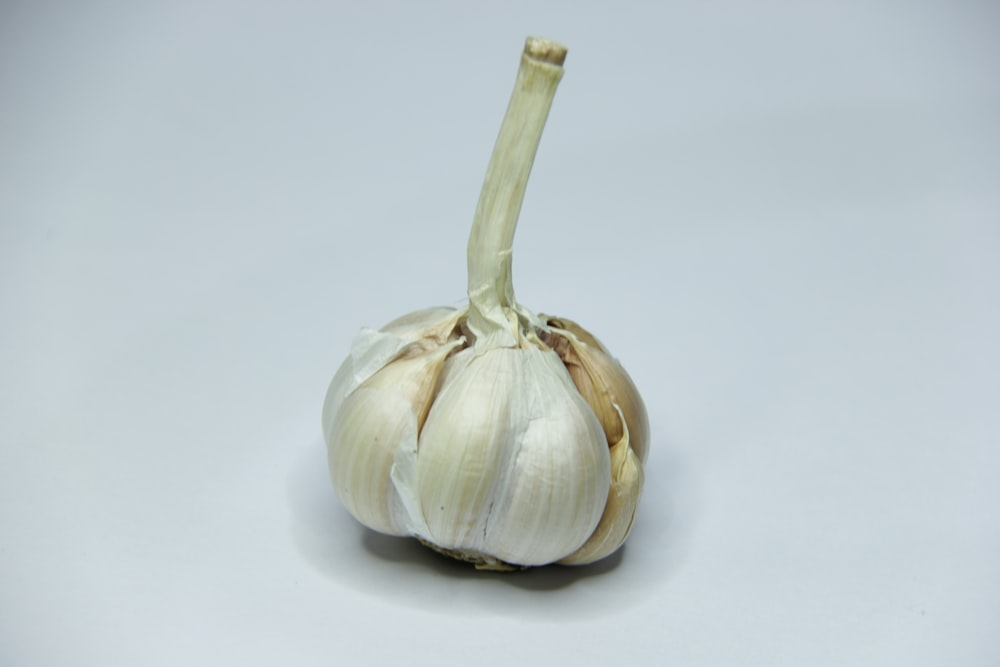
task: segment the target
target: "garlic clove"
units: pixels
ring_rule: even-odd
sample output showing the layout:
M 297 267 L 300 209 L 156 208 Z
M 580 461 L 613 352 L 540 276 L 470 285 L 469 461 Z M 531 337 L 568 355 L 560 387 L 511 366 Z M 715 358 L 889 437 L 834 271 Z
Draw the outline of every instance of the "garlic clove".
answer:
M 612 357 L 593 335 L 578 324 L 568 319 L 542 316 L 554 334 L 548 342 L 563 361 L 578 390 L 597 415 L 606 432 L 608 443 L 617 443 L 628 433 L 629 445 L 643 464 L 648 456 L 649 442 L 649 426 L 647 412 L 638 390 L 628 374 L 618 361 Z
M 415 490 L 428 534 L 420 536 L 441 547 L 481 551 L 490 503 L 497 483 L 496 474 L 506 457 L 511 407 L 506 395 L 507 383 L 501 380 L 516 372 L 514 359 L 503 350 L 497 350 L 478 356 L 469 349 L 456 354 L 450 362 L 447 377 L 429 412 L 417 446 Z
M 644 481 L 643 467 L 639 458 L 629 444 L 628 433 L 611 448 L 611 483 L 604 512 L 598 527 L 583 546 L 572 554 L 558 562 L 567 565 L 583 565 L 599 560 L 611 554 L 623 545 L 630 533 L 633 526 Z
M 593 413 L 576 390 L 558 358 L 551 351 L 525 350 L 525 387 L 512 387 L 526 415 L 502 493 L 497 494 L 486 536 L 486 552 L 502 560 L 528 565 L 541 565 L 555 561 L 579 548 L 598 524 L 605 509 L 611 462 L 603 432 Z
M 428 533 L 421 538 L 469 560 L 497 559 L 521 565 L 540 565 L 560 559 L 577 549 L 597 527 L 605 504 L 610 478 L 610 459 L 604 434 L 594 415 L 576 391 L 560 361 L 551 352 L 535 349 L 492 348 L 477 354 L 474 348 L 455 354 L 455 368 L 432 405 L 418 443 L 417 490 Z
M 430 350 L 457 338 L 456 326 L 467 310 L 444 307 L 433 307 L 409 313 L 394 320 L 378 330 L 363 328 L 352 343 L 351 353 L 335 374 L 329 386 L 324 403 L 322 421 L 325 437 L 328 442 L 333 422 L 343 400 L 363 383 L 414 344 L 420 342 L 420 349 Z
M 427 353 L 415 345 L 374 374 L 344 398 L 328 429 L 328 461 L 332 483 L 344 505 L 362 523 L 378 531 L 393 535 L 409 535 L 411 529 L 407 510 L 391 479 L 392 466 L 398 451 L 415 445 L 421 424 L 427 413 L 444 359 L 462 341 L 458 339 Z

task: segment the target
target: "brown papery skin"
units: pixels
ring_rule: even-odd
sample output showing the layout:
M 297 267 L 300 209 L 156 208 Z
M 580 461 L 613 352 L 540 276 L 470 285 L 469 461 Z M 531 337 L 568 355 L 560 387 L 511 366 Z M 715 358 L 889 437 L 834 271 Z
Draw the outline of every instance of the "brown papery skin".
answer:
M 646 409 L 636 386 L 626 371 L 618 362 L 591 333 L 578 324 L 568 319 L 542 316 L 552 331 L 547 342 L 563 361 L 577 389 L 595 412 L 605 431 L 610 446 L 620 441 L 624 434 L 622 420 L 614 406 L 618 406 L 623 414 L 629 437 L 629 445 L 641 462 L 646 463 L 649 447 L 649 424 Z

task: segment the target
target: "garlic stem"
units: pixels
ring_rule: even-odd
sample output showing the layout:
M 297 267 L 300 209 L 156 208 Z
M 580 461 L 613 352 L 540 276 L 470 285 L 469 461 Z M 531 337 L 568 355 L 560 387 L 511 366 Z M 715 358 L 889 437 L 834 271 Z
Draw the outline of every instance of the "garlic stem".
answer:
M 478 343 L 490 346 L 516 345 L 519 337 L 511 272 L 513 238 L 528 178 L 557 86 L 562 75 L 566 50 L 564 46 L 541 38 L 529 37 L 524 47 L 514 88 L 487 170 L 474 218 L 468 246 L 468 286 L 469 306 L 468 325 Z

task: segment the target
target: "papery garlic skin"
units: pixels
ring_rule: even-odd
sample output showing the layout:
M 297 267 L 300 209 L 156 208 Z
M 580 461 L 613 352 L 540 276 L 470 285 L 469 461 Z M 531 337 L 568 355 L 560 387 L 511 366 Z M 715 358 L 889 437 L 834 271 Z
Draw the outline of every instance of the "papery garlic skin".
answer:
M 605 430 L 609 443 L 618 443 L 627 435 L 630 448 L 635 451 L 640 461 L 644 463 L 648 455 L 649 431 L 648 419 L 642 399 L 632 379 L 621 365 L 592 334 L 576 323 L 565 318 L 547 318 L 543 316 L 552 333 L 548 340 L 567 367 L 577 387 L 595 411 Z
M 331 382 L 323 408 L 323 431 L 327 443 L 331 480 L 343 505 L 363 524 L 385 534 L 414 536 L 432 548 L 488 570 L 554 564 L 581 565 L 606 557 L 622 545 L 632 529 L 644 480 L 643 465 L 648 452 L 649 426 L 643 401 L 629 375 L 591 333 L 568 319 L 536 315 L 515 301 L 511 277 L 512 240 L 526 183 L 556 85 L 561 77 L 564 46 L 529 37 L 512 97 L 488 169 L 468 245 L 469 305 L 463 308 L 432 308 L 408 314 L 377 330 L 363 329 Z
M 390 361 L 398 357 L 407 347 L 419 342 L 425 347 L 441 344 L 458 337 L 453 335 L 456 323 L 465 313 L 465 309 L 460 310 L 446 307 L 434 307 L 410 313 L 394 320 L 378 330 L 363 328 L 353 343 L 351 354 L 341 365 L 330 384 L 324 403 L 322 417 L 324 436 L 329 442 L 330 430 L 334 424 L 334 418 L 341 404 L 348 395 Z
M 636 514 L 644 480 L 644 474 L 641 460 L 629 443 L 629 437 L 626 425 L 624 435 L 611 449 L 611 484 L 605 508 L 600 522 L 585 544 L 558 562 L 567 565 L 578 565 L 587 564 L 601 559 L 613 553 L 625 542 L 631 531 Z
M 471 353 L 436 397 L 418 443 L 418 491 L 429 534 L 421 537 L 455 551 L 476 552 L 521 565 L 542 565 L 574 552 L 593 531 L 603 513 L 610 476 L 610 458 L 602 429 L 553 352 L 529 347 L 491 349 L 480 354 Z
M 408 443 L 416 443 L 421 424 L 429 408 L 437 378 L 447 356 L 459 341 L 455 341 L 427 351 L 415 346 L 406 349 L 401 356 L 379 370 L 347 395 L 338 409 L 337 418 L 330 421 L 328 442 L 334 443 L 329 450 L 329 464 L 332 482 L 345 506 L 363 523 L 380 532 L 395 535 L 411 535 L 413 522 L 409 520 L 395 487 L 391 482 L 391 469 L 398 451 Z

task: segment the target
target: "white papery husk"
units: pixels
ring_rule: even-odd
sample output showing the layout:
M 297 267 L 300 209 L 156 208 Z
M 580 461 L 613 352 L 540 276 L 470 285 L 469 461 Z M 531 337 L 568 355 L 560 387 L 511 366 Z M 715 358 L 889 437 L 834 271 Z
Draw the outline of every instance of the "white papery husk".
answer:
M 600 523 L 585 543 L 577 550 L 559 562 L 565 565 L 583 565 L 602 559 L 618 550 L 627 539 L 633 526 L 644 482 L 643 466 L 639 456 L 631 446 L 628 427 L 621 409 L 615 406 L 620 417 L 624 436 L 610 449 L 611 467 L 611 483 L 606 504 Z
M 520 565 L 539 565 L 553 562 L 575 551 L 592 533 L 603 513 L 610 481 L 610 456 L 601 425 L 575 388 L 555 353 L 530 346 L 522 348 L 493 348 L 479 354 L 474 348 L 455 354 L 447 381 L 434 401 L 419 440 L 416 468 L 417 494 L 428 534 L 420 536 L 433 544 L 475 560 L 477 553 Z
M 329 462 L 331 478 L 341 500 L 361 522 L 381 532 L 396 535 L 406 535 L 412 532 L 411 524 L 390 478 L 393 463 L 398 451 L 409 443 L 416 444 L 420 420 L 424 414 L 444 358 L 450 350 L 446 347 L 413 358 L 399 359 L 386 366 L 353 391 L 344 401 L 340 415 L 331 429 Z
M 406 348 L 418 342 L 426 349 L 432 349 L 456 338 L 452 334 L 459 319 L 465 314 L 466 310 L 446 307 L 432 307 L 407 314 L 392 321 L 380 329 L 362 328 L 352 344 L 351 353 L 339 367 L 330 384 L 325 399 L 322 414 L 322 421 L 325 438 L 329 443 L 332 429 L 341 405 L 346 397 L 369 378 L 403 353 Z

